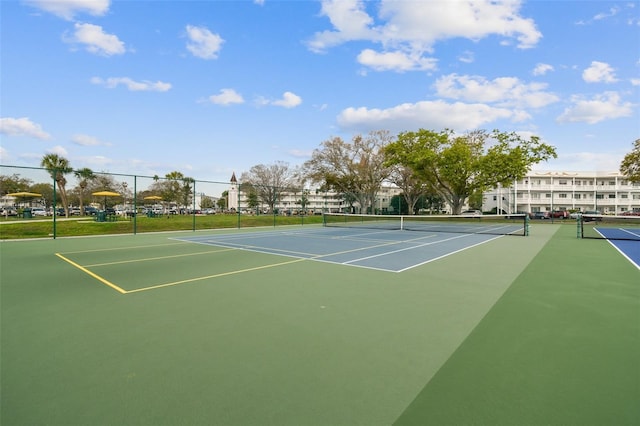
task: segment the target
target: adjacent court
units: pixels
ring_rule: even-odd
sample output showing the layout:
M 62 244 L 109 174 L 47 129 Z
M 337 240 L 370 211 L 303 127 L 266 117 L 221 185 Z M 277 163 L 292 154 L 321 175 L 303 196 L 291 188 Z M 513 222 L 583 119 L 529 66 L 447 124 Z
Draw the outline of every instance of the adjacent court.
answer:
M 147 425 L 198 424 L 250 425 L 531 424 L 639 424 L 640 364 L 640 270 L 606 241 L 576 238 L 576 225 L 531 224 L 530 236 L 484 234 L 485 224 L 476 223 L 474 233 L 446 230 L 413 232 L 393 226 L 361 223 L 354 227 L 308 226 L 1 242 L 1 424 L 124 424 Z

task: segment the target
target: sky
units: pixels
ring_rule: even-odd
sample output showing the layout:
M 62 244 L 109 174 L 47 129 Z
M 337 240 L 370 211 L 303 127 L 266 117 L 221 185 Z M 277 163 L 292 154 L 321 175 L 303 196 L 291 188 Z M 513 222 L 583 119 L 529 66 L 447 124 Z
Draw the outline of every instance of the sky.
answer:
M 478 129 L 516 132 L 526 138 L 535 135 L 557 150 L 558 158 L 535 166 L 534 170 L 581 171 L 615 171 L 640 135 L 640 1 L 402 1 L 329 0 L 317 1 L 238 0 L 216 1 L 0 0 L 0 164 L 38 167 L 43 156 L 53 152 L 68 159 L 72 168 L 150 176 L 178 171 L 195 179 L 228 182 L 233 171 L 239 176 L 254 165 L 284 162 L 293 167 L 303 164 L 324 141 L 337 136 L 346 139 L 375 130 L 387 130 L 395 135 L 404 131 L 451 129 L 460 134 Z

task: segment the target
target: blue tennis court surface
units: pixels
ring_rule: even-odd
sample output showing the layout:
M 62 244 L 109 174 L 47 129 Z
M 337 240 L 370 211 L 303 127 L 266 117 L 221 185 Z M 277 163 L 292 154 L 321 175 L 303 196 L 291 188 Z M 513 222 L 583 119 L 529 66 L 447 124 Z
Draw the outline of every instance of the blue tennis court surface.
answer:
M 608 239 L 610 244 L 614 246 L 618 251 L 639 269 L 640 269 L 640 231 L 636 228 L 618 228 L 596 227 L 596 231 L 601 234 L 603 238 Z
M 393 272 L 400 272 L 478 245 L 500 237 L 495 235 L 473 234 L 462 234 L 343 228 L 313 228 L 309 230 L 294 230 L 225 234 L 176 238 L 176 240 L 285 256 Z

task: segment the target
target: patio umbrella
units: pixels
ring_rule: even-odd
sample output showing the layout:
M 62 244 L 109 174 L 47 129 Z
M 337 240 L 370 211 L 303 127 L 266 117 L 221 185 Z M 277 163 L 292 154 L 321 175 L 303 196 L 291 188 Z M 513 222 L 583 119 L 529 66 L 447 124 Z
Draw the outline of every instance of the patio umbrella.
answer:
M 43 194 L 28 192 L 15 192 L 17 193 L 12 193 L 6 194 L 7 196 L 22 197 L 41 197 L 42 195 Z
M 162 198 L 161 196 L 153 195 L 151 196 L 146 196 L 142 199 L 147 200 L 162 200 Z
M 22 198 L 23 202 L 28 198 L 42 197 L 42 194 L 30 192 L 18 192 L 14 193 L 9 193 L 5 195 L 10 196 L 12 196 L 18 198 Z
M 106 211 L 106 201 L 107 197 L 116 197 L 120 196 L 120 194 L 115 192 L 109 191 L 100 191 L 92 193 L 92 195 L 97 196 L 103 196 L 104 198 L 104 208 Z

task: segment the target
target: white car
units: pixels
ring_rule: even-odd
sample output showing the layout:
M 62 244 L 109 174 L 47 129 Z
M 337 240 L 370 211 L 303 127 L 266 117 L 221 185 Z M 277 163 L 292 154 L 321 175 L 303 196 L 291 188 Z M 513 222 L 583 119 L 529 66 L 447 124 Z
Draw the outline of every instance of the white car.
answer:
M 43 208 L 32 208 L 32 210 L 31 211 L 33 216 L 48 216 L 48 212 Z

